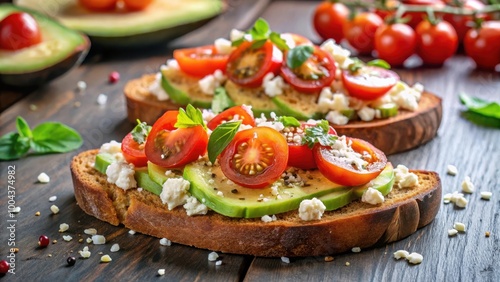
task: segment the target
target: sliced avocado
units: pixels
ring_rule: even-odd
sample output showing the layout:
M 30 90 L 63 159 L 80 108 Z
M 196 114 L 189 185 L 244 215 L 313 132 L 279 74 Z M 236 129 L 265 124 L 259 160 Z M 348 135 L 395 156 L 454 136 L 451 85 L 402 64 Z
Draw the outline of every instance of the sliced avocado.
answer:
M 395 116 L 398 114 L 398 108 L 397 104 L 390 102 L 392 103 L 387 103 L 380 106 L 376 108 L 376 109 L 380 111 L 380 117 L 383 118 L 387 118 Z
M 296 118 L 300 120 L 317 119 L 322 118 L 322 114 L 317 112 L 317 101 L 320 94 L 307 94 L 301 93 L 296 91 L 290 87 L 290 88 L 283 90 L 283 94 L 273 97 L 272 100 L 281 113 L 286 116 L 291 116 Z
M 95 163 L 94 164 L 94 168 L 100 172 L 104 174 L 106 174 L 106 170 L 109 165 L 116 160 L 114 158 L 112 155 L 105 153 L 100 153 L 96 155 Z
M 12 13 L 21 11 L 31 14 L 37 22 L 41 32 L 42 42 L 32 46 L 18 50 L 13 51 L 7 50 L 0 50 L 0 83 L 16 87 L 30 87 L 40 85 L 56 78 L 82 62 L 86 55 L 90 47 L 90 42 L 86 36 L 63 26 L 58 23 L 39 13 L 26 8 L 22 8 L 9 4 L 0 4 L 0 20 Z
M 149 176 L 151 180 L 160 185 L 164 185 L 162 184 L 169 178 L 173 178 L 180 177 L 182 176 L 182 172 L 177 170 L 172 170 L 161 167 L 150 162 L 148 162 L 148 166 L 147 167 Z M 170 171 L 169 175 L 166 174 L 167 170 Z
M 384 169 L 379 176 L 368 183 L 364 185 L 357 187 L 353 189 L 353 193 L 356 198 L 361 198 L 364 192 L 370 187 L 375 189 L 381 192 L 384 196 L 388 194 L 392 190 L 395 180 L 394 174 L 393 167 L 391 163 L 387 163 L 386 167 Z
M 198 85 L 199 78 L 190 77 L 179 70 L 171 69 L 166 69 L 161 71 L 162 75 L 161 83 L 162 87 L 167 93 L 172 101 L 183 106 L 190 104 L 199 108 L 210 108 L 213 95 L 209 95 L 202 92 Z
M 225 83 L 225 87 L 227 94 L 236 105 L 251 105 L 255 117 L 259 117 L 263 114 L 269 117 L 271 112 L 281 115 L 281 111 L 276 106 L 273 102 L 270 97 L 265 94 L 262 88 L 258 88 L 257 92 L 255 88 L 247 88 L 237 85 L 229 80 Z
M 17 5 L 26 6 L 39 11 L 44 12 L 53 17 L 68 27 L 86 33 L 91 39 L 93 44 L 105 47 L 142 47 L 167 41 L 200 27 L 221 13 L 224 7 L 222 0 L 184 0 L 180 1 L 162 0 L 155 0 L 146 9 L 139 11 L 128 11 L 124 9 L 116 9 L 111 11 L 93 12 L 79 5 L 77 0 L 16 0 Z

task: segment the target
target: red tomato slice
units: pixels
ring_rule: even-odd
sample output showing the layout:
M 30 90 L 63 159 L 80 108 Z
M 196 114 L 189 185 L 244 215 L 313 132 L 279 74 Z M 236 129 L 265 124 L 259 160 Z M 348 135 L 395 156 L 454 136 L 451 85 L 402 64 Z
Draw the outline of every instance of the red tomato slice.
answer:
M 344 86 L 351 96 L 364 100 L 374 100 L 384 95 L 400 80 L 399 76 L 393 71 L 373 66 L 366 66 L 354 73 L 348 70 L 342 70 L 342 80 Z
M 323 146 L 317 144 L 313 149 L 315 160 L 319 170 L 323 175 L 331 181 L 346 186 L 355 186 L 362 185 L 367 183 L 379 175 L 385 167 L 387 163 L 387 159 L 384 153 L 369 143 L 360 139 L 352 138 L 346 138 L 347 143 L 352 142 L 352 149 L 361 155 L 363 160 L 367 162 L 365 168 L 364 166 L 361 170 L 345 157 L 339 157 L 334 154 L 336 150 L 332 150 L 332 148 Z M 337 142 L 341 142 L 339 139 Z
M 285 60 L 281 67 L 281 73 L 285 81 L 298 91 L 305 93 L 314 93 L 319 92 L 322 88 L 331 84 L 335 77 L 336 68 L 332 56 L 323 50 L 316 46 L 314 46 L 314 52 L 301 66 L 295 69 L 291 69 L 287 64 Z
M 0 21 L 0 49 L 17 50 L 31 46 L 40 43 L 42 39 L 38 24 L 30 14 L 22 12 L 17 12 L 9 15 Z
M 235 106 L 220 113 L 208 122 L 207 126 L 210 130 L 214 130 L 217 126 L 224 122 L 236 120 L 241 120 L 242 124 L 249 125 L 255 127 L 255 121 L 253 115 L 246 110 L 241 106 Z
M 235 50 L 230 55 L 227 63 L 226 72 L 228 79 L 239 85 L 249 87 L 258 87 L 262 85 L 263 78 L 266 74 L 271 72 L 277 75 L 283 60 L 283 54 L 272 42 L 268 41 L 260 48 L 252 48 L 252 42 L 247 42 L 245 41 Z
M 226 66 L 229 55 L 217 54 L 217 52 L 214 45 L 209 45 L 193 48 L 180 49 L 174 50 L 173 55 L 174 59 L 178 62 L 180 69 L 184 72 L 190 75 L 198 77 L 203 77 L 212 74 L 217 70 L 225 71 Z
M 267 186 L 280 178 L 287 166 L 288 156 L 288 147 L 285 138 L 276 130 L 266 127 L 255 127 L 237 133 L 234 138 L 221 154 L 219 161 L 222 171 L 227 178 L 240 185 L 249 188 L 262 188 Z
M 204 155 L 207 149 L 208 141 L 208 136 L 202 125 L 198 126 L 186 128 L 180 128 L 176 129 L 174 126 L 177 120 L 178 111 L 168 111 L 155 122 L 149 134 L 146 142 L 145 151 L 148 160 L 157 165 L 167 168 L 177 168 L 198 159 L 200 155 Z
M 145 144 L 140 144 L 135 141 L 131 133 L 128 133 L 123 139 L 121 144 L 121 148 L 123 155 L 125 159 L 128 163 L 133 163 L 137 167 L 142 167 L 147 165 L 148 160 L 145 153 Z

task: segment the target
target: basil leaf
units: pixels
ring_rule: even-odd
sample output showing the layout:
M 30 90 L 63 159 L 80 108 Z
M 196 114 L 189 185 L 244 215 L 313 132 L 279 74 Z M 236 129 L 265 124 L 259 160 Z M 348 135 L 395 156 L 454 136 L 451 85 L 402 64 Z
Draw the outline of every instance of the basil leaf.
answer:
M 286 42 L 283 38 L 281 38 L 280 34 L 275 32 L 271 32 L 270 36 L 269 34 L 269 39 L 270 39 L 272 43 L 282 51 L 285 51 L 289 49 L 289 47 Z
M 254 25 L 249 32 L 252 37 L 253 40 L 258 40 L 267 39 L 269 35 L 270 31 L 269 24 L 263 18 L 259 18 L 254 24 Z
M 252 49 L 258 49 L 262 47 L 267 41 L 267 39 L 261 39 L 263 40 L 253 41 L 253 42 L 251 46 Z
M 348 68 L 349 72 L 353 73 L 353 74 L 355 73 L 362 68 L 363 68 L 364 64 L 361 60 L 357 58 L 353 58 L 352 61 L 354 61 L 350 64 L 349 64 L 347 68 Z
M 500 128 L 500 119 L 495 118 L 488 116 L 482 115 L 470 110 L 469 110 L 462 112 L 462 116 L 468 120 L 478 125 L 488 127 L 496 128 Z
M 179 111 L 176 124 L 174 126 L 177 128 L 186 128 L 201 125 L 206 129 L 206 125 L 203 119 L 203 117 L 201 111 L 190 104 L 186 106 L 186 110 L 180 108 Z
M 294 117 L 286 116 L 282 116 L 278 118 L 279 123 L 280 122 L 283 123 L 284 126 L 289 127 L 300 127 L 301 125 L 301 123 Z
M 475 123 L 486 126 L 500 128 L 500 104 L 495 102 L 491 102 L 475 97 L 471 97 L 466 94 L 462 93 L 460 97 L 461 102 L 469 109 L 467 111 L 463 112 L 463 116 L 469 120 Z
M 19 133 L 15 132 L 11 132 L 6 134 L 0 138 L 0 160 L 11 160 L 18 159 L 25 155 L 29 150 L 30 146 L 29 145 L 29 139 L 21 137 Z
M 313 54 L 314 50 L 313 46 L 307 45 L 301 45 L 289 50 L 287 54 L 287 64 L 290 68 L 294 69 L 299 67 Z
M 233 139 L 237 132 L 241 124 L 241 120 L 238 121 L 228 122 L 220 124 L 218 127 L 217 126 L 210 136 L 208 143 L 207 149 L 208 153 L 208 157 L 211 162 L 214 163 L 217 157 L 227 146 Z
M 323 146 L 332 146 L 337 139 L 337 135 L 329 134 L 330 127 L 329 129 L 329 124 L 326 120 L 322 120 L 322 121 L 318 123 L 312 127 L 308 127 L 305 129 L 305 133 L 301 144 L 307 144 L 309 148 L 313 148 L 316 143 L 318 143 Z
M 225 88 L 221 87 L 216 87 L 215 91 L 211 106 L 211 111 L 212 109 L 213 113 L 217 114 L 231 107 L 235 106 L 235 104 L 227 94 Z
M 138 143 L 139 144 L 144 144 L 150 132 L 152 127 L 148 125 L 147 124 L 146 122 L 142 122 L 141 123 L 139 119 L 137 119 L 137 123 L 138 123 L 131 132 L 134 141 Z
M 237 47 L 241 45 L 242 43 L 246 41 L 244 37 L 241 38 L 232 42 L 231 45 L 233 47 Z
M 380 59 L 377 59 L 370 61 L 365 64 L 369 66 L 374 66 L 386 69 L 391 69 L 391 67 L 389 63 L 384 60 Z
M 26 120 L 19 116 L 16 119 L 16 127 L 20 136 L 23 137 L 32 138 L 32 132 Z
M 83 140 L 78 132 L 72 128 L 58 122 L 46 122 L 40 124 L 33 129 L 33 137 L 30 143 L 31 149 L 36 153 L 42 154 L 51 153 L 62 153 L 71 151 L 79 148 L 83 144 Z

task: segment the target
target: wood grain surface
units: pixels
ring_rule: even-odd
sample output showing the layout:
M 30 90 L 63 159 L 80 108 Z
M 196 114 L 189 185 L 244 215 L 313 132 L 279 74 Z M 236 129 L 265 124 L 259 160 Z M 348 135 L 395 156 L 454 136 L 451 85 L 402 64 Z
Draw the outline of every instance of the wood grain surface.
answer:
M 278 258 L 256 258 L 249 256 L 220 254 L 221 266 L 207 260 L 210 251 L 179 245 L 161 246 L 158 239 L 139 234 L 131 235 L 127 229 L 110 225 L 87 215 L 76 205 L 69 169 L 70 159 L 79 152 L 97 147 L 110 140 L 120 140 L 133 126 L 126 120 L 126 107 L 122 92 L 126 81 L 154 71 L 169 57 L 174 48 L 207 44 L 219 37 L 226 36 L 232 27 L 246 29 L 259 16 L 264 17 L 275 31 L 299 33 L 319 42 L 311 24 L 312 12 L 318 1 L 228 1 L 228 11 L 197 31 L 162 46 L 139 51 L 92 51 L 83 65 L 51 83 L 26 94 L 0 89 L 1 101 L 13 103 L 0 113 L 0 135 L 15 130 L 15 117 L 21 115 L 33 126 L 45 121 L 60 121 L 77 129 L 84 136 L 84 144 L 78 151 L 62 154 L 29 157 L 19 160 L 0 163 L 0 260 L 10 255 L 9 238 L 14 238 L 19 251 L 15 254 L 16 274 L 2 277 L 0 281 L 80 281 L 280 281 L 500 281 L 500 131 L 475 125 L 461 117 L 463 106 L 459 104 L 458 93 L 463 92 L 483 98 L 499 101 L 500 74 L 476 71 L 471 60 L 461 55 L 456 55 L 441 68 L 415 67 L 395 70 L 409 83 L 422 82 L 426 90 L 439 96 L 443 102 L 442 124 L 435 138 L 414 150 L 390 156 L 389 160 L 396 165 L 401 163 L 416 169 L 434 170 L 440 174 L 444 193 L 459 191 L 464 176 L 470 176 L 476 187 L 476 192 L 465 196 L 469 202 L 465 209 L 459 209 L 450 204 L 443 204 L 435 220 L 406 239 L 378 248 L 335 256 L 334 261 L 326 262 L 324 257 L 293 258 L 289 264 Z M 22 208 L 12 222 L 8 222 L 7 177 L 10 170 L 15 172 L 15 205 Z M 89 236 L 82 231 L 87 228 L 94 228 L 108 240 L 104 245 L 88 245 L 92 255 L 87 259 L 80 259 L 77 252 L 87 245 L 85 241 Z M 414 265 L 393 259 L 392 253 L 400 249 L 421 253 L 424 258 L 422 264 Z M 467 231 L 448 238 L 447 230 L 453 227 L 454 222 L 463 222 L 467 227 Z M 43 234 L 58 242 L 40 250 L 37 245 L 38 237 Z M 121 80 L 114 85 L 107 82 L 108 73 L 115 70 L 120 72 Z M 37 183 L 37 175 L 44 171 L 52 178 L 48 184 Z M 446 175 L 447 164 L 456 165 L 459 171 L 456 176 Z M 493 198 L 488 201 L 480 199 L 480 191 L 493 191 Z M 108 102 L 104 105 L 97 104 L 97 96 L 101 93 L 108 95 Z M 73 267 L 65 266 L 68 255 L 78 257 Z M 77 91 L 76 85 L 82 79 L 89 87 L 84 91 Z M 101 253 L 110 255 L 113 260 L 108 263 L 100 263 Z M 60 223 L 67 223 L 71 227 L 64 233 L 58 233 Z M 122 249 L 114 254 L 110 252 L 111 245 L 118 243 Z M 59 214 L 52 214 L 49 207 L 54 204 L 60 208 Z M 63 234 L 72 236 L 74 240 L 67 242 L 61 238 Z M 165 269 L 165 275 L 160 277 L 157 273 L 158 269 Z M 9 224 L 15 224 L 15 233 L 8 230 Z M 57 196 L 56 202 L 49 202 L 49 196 Z

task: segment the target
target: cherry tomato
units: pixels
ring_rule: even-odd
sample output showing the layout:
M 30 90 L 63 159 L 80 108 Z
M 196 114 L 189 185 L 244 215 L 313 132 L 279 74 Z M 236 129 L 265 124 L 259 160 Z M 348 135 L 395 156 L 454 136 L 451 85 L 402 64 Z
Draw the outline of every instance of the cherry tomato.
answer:
M 293 69 L 289 67 L 285 60 L 281 67 L 281 73 L 285 81 L 289 83 L 293 88 L 300 92 L 307 93 L 317 93 L 324 87 L 330 85 L 335 78 L 335 73 L 336 69 L 333 57 L 323 50 L 316 46 L 313 46 L 314 49 L 313 53 L 300 67 Z M 289 54 L 288 53 L 285 53 L 285 57 Z
M 454 28 L 457 34 L 459 42 L 462 42 L 464 38 L 467 31 L 471 28 L 470 24 L 473 20 L 473 15 L 463 15 L 449 14 L 443 14 L 443 19 L 451 24 Z M 478 0 L 465 0 L 460 2 L 463 4 L 461 7 L 465 11 L 475 11 L 483 9 L 486 5 L 484 3 Z M 479 19 L 483 19 L 488 20 L 490 17 L 486 14 L 479 13 L 475 15 Z M 454 1 L 450 1 L 449 5 L 454 5 Z
M 401 23 L 395 23 L 393 24 L 384 24 L 378 28 L 375 34 L 375 49 L 378 53 L 378 57 L 388 62 L 392 66 L 401 66 L 405 60 L 415 53 L 416 45 L 416 35 L 413 29 L 408 25 Z
M 379 7 L 377 6 L 374 12 L 378 15 L 384 20 L 389 17 L 393 16 L 395 12 L 394 12 L 399 2 L 398 0 L 386 0 L 385 3 L 378 3 L 380 4 L 384 4 L 385 6 L 381 7 L 383 6 Z
M 288 147 L 285 138 L 277 131 L 268 127 L 255 127 L 250 129 L 239 131 L 221 154 L 219 161 L 222 171 L 227 178 L 240 185 L 249 188 L 262 188 L 267 186 L 280 178 L 286 168 L 288 159 Z
M 247 42 L 245 41 L 235 50 L 229 56 L 226 68 L 226 71 L 228 79 L 239 85 L 249 87 L 257 87 L 261 86 L 264 76 L 270 72 L 276 75 L 279 73 L 280 67 L 283 60 L 283 54 L 272 42 L 268 41 L 260 48 L 252 48 L 252 42 Z
M 253 115 L 253 113 L 249 113 L 243 106 L 234 106 L 220 113 L 208 122 L 207 126 L 210 130 L 214 130 L 217 126 L 224 122 L 236 120 L 241 120 L 243 124 L 253 126 L 255 126 L 255 121 Z
M 7 16 L 2 20 L 0 22 L 0 49 L 17 50 L 31 46 L 40 43 L 42 39 L 39 27 L 36 21 L 30 14 L 22 12 L 16 12 Z
M 337 156 L 332 148 L 323 146 L 316 144 L 313 150 L 314 157 L 319 170 L 323 175 L 331 181 L 346 186 L 356 186 L 368 183 L 370 181 L 379 175 L 385 167 L 387 163 L 387 159 L 384 153 L 369 143 L 363 140 L 354 138 L 346 138 L 347 143 L 352 142 L 352 148 L 356 153 L 360 154 L 361 158 L 366 162 L 362 168 L 358 168 L 349 158 Z
M 500 21 L 488 21 L 482 23 L 481 27 L 472 29 L 467 32 L 464 39 L 464 43 L 465 53 L 475 61 L 477 68 L 488 70 L 495 70 L 495 68 L 500 62 Z
M 117 4 L 118 0 L 78 0 L 81 5 L 88 9 L 92 11 L 106 11 L 115 9 Z
M 132 134 L 128 133 L 123 139 L 121 144 L 121 148 L 123 155 L 125 159 L 128 163 L 133 163 L 137 167 L 142 167 L 147 165 L 148 160 L 146 156 L 144 148 L 145 148 L 145 144 L 140 144 L 134 140 Z
M 214 45 L 208 45 L 199 47 L 173 50 L 173 56 L 178 63 L 181 70 L 186 73 L 193 76 L 199 77 L 203 77 L 207 75 L 213 74 L 217 70 L 225 71 L 226 66 L 229 55 L 217 54 L 216 50 Z
M 142 10 L 149 6 L 153 0 L 123 0 L 125 7 L 130 10 Z
M 354 49 L 360 54 L 369 54 L 373 51 L 374 47 L 374 38 L 376 30 L 383 24 L 382 18 L 376 14 L 371 12 L 364 12 L 356 14 L 352 20 L 347 21 L 344 26 L 344 30 L 345 38 Z
M 455 31 L 451 24 L 445 21 L 440 21 L 434 25 L 429 20 L 423 20 L 416 26 L 417 44 L 417 53 L 426 65 L 441 65 L 456 52 L 458 45 L 458 39 Z
M 342 70 L 342 80 L 344 86 L 350 95 L 362 100 L 374 100 L 386 94 L 400 79 L 398 75 L 393 71 L 373 66 L 366 66 L 352 73 L 350 70 Z
M 441 8 L 445 7 L 445 4 L 440 0 L 403 0 L 402 3 L 404 4 L 420 6 L 434 8 L 438 9 Z M 402 17 L 410 17 L 410 20 L 406 23 L 414 29 L 415 29 L 418 24 L 427 16 L 426 12 L 406 12 L 404 13 L 403 13 Z M 441 15 L 437 12 L 435 16 L 439 17 Z
M 339 43 L 344 37 L 343 26 L 347 19 L 349 14 L 349 10 L 344 4 L 340 3 L 333 3 L 329 1 L 324 1 L 317 6 L 314 13 L 313 20 L 313 24 L 316 31 L 320 36 L 324 40 L 332 38 Z
M 193 127 L 176 129 L 174 126 L 177 120 L 178 111 L 168 111 L 155 122 L 148 136 L 145 147 L 145 152 L 148 160 L 157 165 L 167 168 L 178 168 L 190 162 L 197 160 L 200 155 L 204 155 L 206 151 L 208 143 L 208 135 L 201 125 Z

